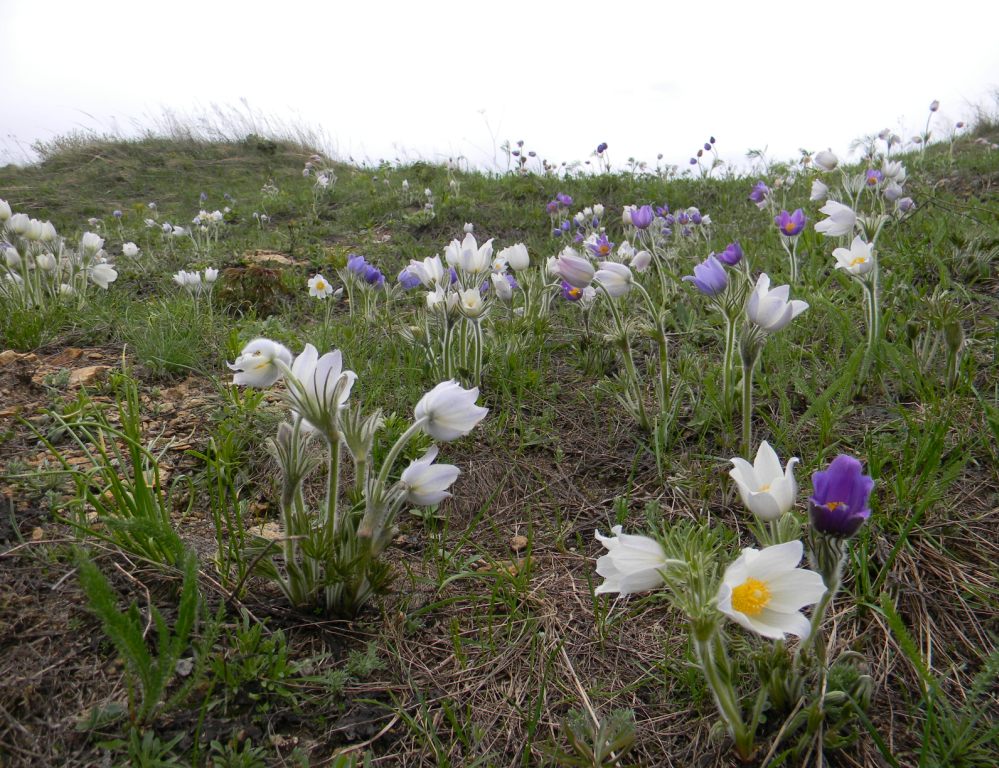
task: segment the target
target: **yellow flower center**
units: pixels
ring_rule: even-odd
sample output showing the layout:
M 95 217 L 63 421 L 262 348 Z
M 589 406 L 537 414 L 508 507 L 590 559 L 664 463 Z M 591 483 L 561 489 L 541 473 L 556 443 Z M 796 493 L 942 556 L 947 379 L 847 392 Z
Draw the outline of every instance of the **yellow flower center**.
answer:
M 582 295 L 582 290 L 574 287 L 568 290 L 569 295 L 576 299 Z
M 771 485 L 772 484 L 768 483 L 760 486 L 758 490 L 759 493 L 763 493 L 768 492 L 770 491 Z
M 831 501 L 824 504 L 830 511 L 834 511 L 841 506 L 845 506 L 845 502 L 835 501 Z
M 796 225 L 794 221 L 788 221 L 785 225 L 785 229 L 788 234 L 792 233 L 796 229 Z
M 316 291 L 322 291 L 326 290 L 326 284 L 322 281 L 321 280 L 316 282 L 315 287 Z
M 610 252 L 610 248 L 609 246 L 605 244 L 601 244 L 599 247 L 599 251 L 601 255 L 606 255 Z
M 732 589 L 732 606 L 735 610 L 748 616 L 758 616 L 770 601 L 771 593 L 767 586 L 763 581 L 750 577 L 742 584 Z
M 867 262 L 867 257 L 862 256 L 854 258 L 850 261 L 849 266 L 854 267 Z

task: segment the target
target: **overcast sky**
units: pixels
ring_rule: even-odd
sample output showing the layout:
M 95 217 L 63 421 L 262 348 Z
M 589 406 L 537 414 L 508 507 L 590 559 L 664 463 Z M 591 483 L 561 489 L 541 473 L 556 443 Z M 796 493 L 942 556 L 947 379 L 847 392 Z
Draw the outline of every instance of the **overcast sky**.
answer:
M 377 0 L 310 2 L 299 0 L 169 0 L 157 3 L 134 0 L 0 0 L 0 159 L 23 161 L 30 142 L 79 129 L 126 133 L 161 120 L 165 110 L 193 117 L 210 112 L 212 105 L 244 109 L 240 100 L 275 122 L 314 130 L 340 157 L 442 160 L 459 154 L 482 166 L 505 165 L 497 146 L 509 138 L 554 161 L 586 159 L 599 142 L 607 142 L 615 165 L 630 157 L 682 164 L 712 134 L 723 157 L 736 160 L 755 147 L 778 159 L 795 158 L 798 148 L 845 150 L 853 138 L 889 127 L 908 137 L 922 129 L 931 100 L 940 100 L 937 134 L 973 114 L 976 105 L 995 110 L 999 76 L 999 3 L 969 0 L 930 4 L 895 2 L 668 2 L 593 3 L 508 0 L 494 3 Z

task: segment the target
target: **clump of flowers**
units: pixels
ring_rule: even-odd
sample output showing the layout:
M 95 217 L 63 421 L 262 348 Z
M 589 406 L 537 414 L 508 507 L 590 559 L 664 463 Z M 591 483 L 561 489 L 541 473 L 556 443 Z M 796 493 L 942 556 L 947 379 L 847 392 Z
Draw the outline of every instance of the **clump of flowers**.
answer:
M 380 411 L 366 415 L 348 402 L 358 375 L 344 367 L 339 349 L 320 356 L 310 344 L 292 361 L 291 352 L 279 343 L 263 338 L 251 341 L 229 367 L 235 372 L 233 384 L 267 388 L 283 378 L 290 419 L 282 423 L 268 446 L 280 469 L 280 511 L 281 535 L 276 547 L 263 541 L 249 554 L 256 573 L 274 582 L 294 607 L 344 617 L 355 616 L 373 596 L 385 590 L 391 577 L 388 566 L 379 559 L 395 533 L 394 522 L 403 507 L 434 505 L 444 500 L 461 471 L 452 465 L 434 463 L 439 449 L 431 445 L 396 476 L 397 466 L 408 446 L 422 436 L 447 443 L 469 434 L 488 412 L 476 404 L 478 389 L 464 389 L 452 380 L 438 384 L 417 402 L 411 422 L 394 443 L 378 466 L 374 460 L 375 438 L 385 422 Z M 315 512 L 307 506 L 302 485 L 319 465 L 308 445 L 317 437 L 326 448 L 326 497 Z M 341 491 L 341 454 L 345 449 L 353 463 L 353 494 Z
M 753 464 L 734 457 L 732 474 L 744 503 L 754 516 L 761 547 L 744 547 L 735 559 L 726 554 L 721 533 L 708 525 L 672 524 L 654 537 L 626 534 L 616 525 L 609 536 L 595 533 L 606 552 L 596 562 L 597 574 L 604 579 L 594 593 L 630 594 L 658 589 L 670 604 L 686 616 L 695 659 L 714 698 L 718 713 L 739 757 L 746 762 L 757 754 L 757 731 L 765 710 L 788 719 L 776 738 L 796 741 L 801 750 L 826 733 L 847 727 L 856 710 L 843 704 L 849 697 L 863 709 L 870 700 L 871 678 L 857 672 L 836 676 L 830 674 L 831 666 L 857 667 L 856 654 L 846 653 L 827 665 L 828 641 L 821 636 L 824 617 L 841 583 L 848 541 L 869 516 L 868 501 L 874 480 L 862 473 L 860 462 L 844 454 L 836 458 L 827 470 L 813 475 L 814 494 L 809 501 L 811 524 L 805 533 L 811 569 L 800 567 L 805 554 L 801 519 L 793 513 L 798 489 L 792 473 L 798 459 L 791 459 L 783 471 L 774 449 L 763 441 Z M 752 651 L 760 679 L 750 702 L 744 701 L 729 650 L 728 621 L 765 640 Z M 792 654 L 787 643 L 789 636 L 800 639 Z M 839 678 L 846 689 L 836 688 Z M 810 617 L 803 611 L 813 605 Z

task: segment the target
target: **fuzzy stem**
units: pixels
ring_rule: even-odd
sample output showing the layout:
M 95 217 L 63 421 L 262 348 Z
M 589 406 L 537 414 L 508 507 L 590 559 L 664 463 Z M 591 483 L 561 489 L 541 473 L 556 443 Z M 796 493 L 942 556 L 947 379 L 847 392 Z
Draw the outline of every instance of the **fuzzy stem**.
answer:
M 755 366 L 755 360 L 750 361 L 744 360 L 743 364 L 742 401 L 742 430 L 743 456 L 751 456 L 752 438 L 752 421 L 753 377 Z
M 607 298 L 610 309 L 620 336 L 625 366 L 629 380 L 629 384 L 633 392 L 637 406 L 640 426 L 644 429 L 648 429 L 649 424 L 634 362 L 629 337 L 624 326 L 620 313 L 613 299 L 602 284 L 595 280 L 595 284 L 604 293 Z
M 707 633 L 697 627 L 692 633 L 698 660 L 708 685 L 711 690 L 720 715 L 727 725 L 729 733 L 735 742 L 736 751 L 742 760 L 749 761 L 754 751 L 754 735 L 747 727 L 743 719 L 737 696 L 725 671 L 729 666 L 727 654 L 722 640 L 716 628 Z

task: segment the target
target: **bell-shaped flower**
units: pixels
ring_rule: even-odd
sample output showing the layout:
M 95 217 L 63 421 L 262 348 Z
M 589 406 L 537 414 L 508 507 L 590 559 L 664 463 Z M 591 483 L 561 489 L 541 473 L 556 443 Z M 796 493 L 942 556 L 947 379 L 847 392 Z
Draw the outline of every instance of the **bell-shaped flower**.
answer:
M 6 225 L 7 229 L 14 234 L 22 237 L 29 227 L 31 219 L 27 214 L 21 213 L 13 213 L 9 218 Z
M 310 296 L 321 300 L 326 298 L 333 293 L 333 288 L 327 280 L 319 273 L 307 281 Z
M 218 269 L 209 267 L 204 270 L 204 281 L 210 288 L 217 280 L 219 273 Z
M 798 300 L 789 300 L 789 285 L 783 285 L 771 290 L 769 276 L 765 273 L 761 273 L 747 303 L 746 311 L 749 321 L 763 330 L 771 333 L 780 330 L 790 323 L 792 319 L 806 310 L 809 306 L 806 302 Z
M 0 199 L 0 223 L 6 222 L 11 218 L 12 214 L 12 210 L 10 205 L 6 200 Z
M 278 366 L 278 361 L 289 367 L 292 362 L 292 353 L 283 345 L 266 338 L 257 338 L 248 343 L 233 363 L 227 365 L 234 372 L 233 384 L 257 387 L 267 387 L 275 383 L 283 374 L 282 368 Z
M 587 287 L 594 278 L 595 270 L 589 259 L 579 255 L 574 249 L 567 247 L 559 255 L 555 263 L 555 267 L 559 276 L 572 287 L 580 289 Z
M 448 264 L 457 268 L 468 274 L 479 274 L 489 271 L 493 253 L 492 238 L 479 247 L 473 234 L 467 233 L 460 244 L 456 239 L 446 248 L 445 255 Z
M 651 266 L 652 256 L 650 252 L 646 250 L 641 250 L 634 254 L 630 261 L 630 265 L 636 272 L 643 273 Z
M 513 293 L 513 287 L 505 274 L 494 272 L 490 277 L 494 289 L 498 298 L 504 302 L 508 302 L 512 299 Z
M 506 263 L 515 271 L 521 271 L 529 267 L 530 261 L 527 246 L 521 243 L 519 243 L 501 250 L 498 255 L 500 258 L 504 258 Z
M 789 213 L 785 210 L 781 210 L 774 220 L 782 235 L 789 237 L 793 237 L 799 234 L 803 229 L 806 221 L 804 213 L 802 209 L 798 207 L 793 213 Z
M 596 594 L 616 592 L 625 595 L 655 589 L 664 583 L 663 570 L 673 565 L 679 565 L 683 562 L 667 558 L 659 542 L 647 536 L 623 534 L 621 525 L 611 528 L 612 536 L 606 537 L 595 531 L 595 537 L 608 551 L 597 560 L 596 572 L 606 580 L 594 590 Z
M 294 412 L 302 417 L 309 426 L 317 429 L 331 440 L 337 439 L 337 412 L 345 405 L 357 376 L 354 371 L 343 371 L 341 350 L 334 350 L 319 357 L 316 348 L 311 344 L 307 344 L 290 368 L 295 382 L 289 382 L 288 399 Z
M 832 152 L 828 150 L 824 150 L 815 154 L 812 159 L 815 167 L 822 171 L 833 171 L 838 165 L 838 157 Z
M 631 219 L 630 223 L 638 229 L 643 230 L 648 228 L 652 223 L 655 217 L 651 205 L 643 205 L 631 211 Z
M 852 208 L 836 201 L 830 200 L 820 209 L 821 213 L 825 214 L 829 217 L 815 224 L 815 231 L 831 237 L 848 235 L 853 233 L 857 218 Z
M 797 485 L 793 473 L 794 467 L 799 461 L 798 457 L 789 459 L 786 468 L 782 470 L 778 456 L 767 441 L 762 441 L 753 464 L 739 457 L 735 457 L 730 460 L 734 466 L 728 473 L 736 484 L 743 503 L 760 521 L 768 522 L 778 519 L 793 507 L 797 494 Z
M 803 607 L 817 602 L 827 590 L 819 573 L 797 567 L 803 557 L 803 544 L 796 540 L 758 550 L 753 548 L 745 548 L 738 559 L 726 568 L 716 599 L 717 609 L 744 627 L 765 637 L 780 640 L 788 633 L 806 639 L 810 632 L 810 621 L 800 612 Z
M 57 237 L 57 232 L 53 224 L 49 221 L 45 221 L 42 225 L 42 231 L 39 239 L 43 242 L 53 242 Z
M 853 276 L 859 277 L 867 274 L 873 270 L 875 265 L 874 246 L 865 242 L 860 236 L 855 236 L 850 248 L 836 248 L 832 254 L 837 261 L 836 268 L 844 270 Z
M 460 474 L 459 468 L 449 464 L 433 464 L 438 452 L 437 446 L 431 446 L 422 458 L 413 461 L 401 474 L 400 481 L 406 491 L 406 501 L 415 506 L 429 506 L 438 504 L 451 495 L 448 490 Z
M 478 394 L 478 388 L 465 389 L 457 382 L 452 380 L 440 383 L 422 397 L 415 407 L 415 419 L 424 421 L 423 430 L 436 440 L 448 442 L 466 435 L 488 414 L 488 409 L 475 404 Z
M 15 248 L 9 246 L 2 249 L 4 262 L 6 266 L 12 269 L 15 269 L 21 266 L 22 260 L 19 253 Z
M 123 255 L 129 258 L 135 258 L 138 254 L 140 250 L 136 244 L 132 242 L 127 242 L 122 246 Z
M 594 278 L 607 292 L 612 297 L 619 297 L 629 292 L 633 278 L 631 271 L 626 265 L 615 262 L 605 261 L 599 263 L 599 270 L 595 272 Z
M 469 318 L 477 318 L 482 315 L 486 308 L 482 296 L 481 291 L 478 287 L 474 287 L 458 291 L 459 299 L 458 307 L 462 314 Z
M 827 470 L 814 473 L 812 477 L 814 494 L 809 500 L 809 513 L 813 527 L 820 532 L 832 536 L 847 538 L 853 536 L 870 515 L 869 498 L 875 481 L 863 472 L 861 461 L 841 453 L 830 464 Z
M 104 240 L 97 234 L 90 232 L 86 232 L 81 239 L 81 247 L 83 251 L 91 255 L 95 255 L 104 245 Z
M 42 252 L 36 256 L 35 263 L 41 269 L 46 272 L 54 272 L 58 266 L 58 262 L 56 258 L 52 253 L 46 252 Z
M 740 244 L 737 240 L 728 244 L 724 250 L 714 255 L 722 263 L 728 266 L 735 266 L 744 258 L 744 254 Z
M 815 202 L 824 201 L 828 195 L 828 186 L 820 179 L 817 178 L 813 180 L 810 193 L 810 201 Z
M 90 265 L 87 271 L 89 280 L 103 289 L 107 289 L 110 283 L 117 279 L 118 273 L 110 264 L 102 262 Z
M 692 282 L 701 293 L 713 297 L 724 291 L 728 285 L 728 278 L 725 268 L 716 256 L 710 254 L 707 259 L 694 267 L 694 274 L 682 277 L 683 281 Z

